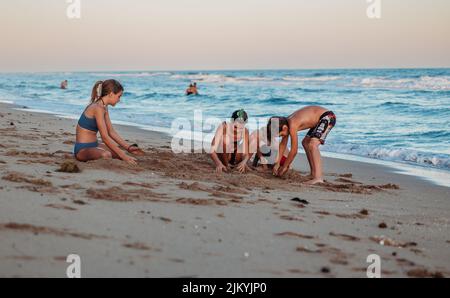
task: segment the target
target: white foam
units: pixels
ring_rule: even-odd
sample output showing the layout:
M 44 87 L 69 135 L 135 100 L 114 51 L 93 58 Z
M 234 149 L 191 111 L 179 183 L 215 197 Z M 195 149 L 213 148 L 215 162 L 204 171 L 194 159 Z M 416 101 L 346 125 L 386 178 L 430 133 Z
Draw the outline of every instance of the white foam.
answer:
M 381 88 L 400 89 L 434 91 L 446 91 L 450 90 L 450 76 L 443 76 L 437 77 L 423 76 L 419 78 L 414 78 L 392 79 L 385 77 L 370 77 L 354 79 L 350 85 L 353 86 L 360 86 L 368 88 Z
M 172 74 L 168 72 L 143 72 L 141 73 L 92 73 L 89 75 L 93 76 L 102 77 L 108 78 L 106 77 L 151 77 L 164 76 L 168 76 Z
M 376 159 L 415 164 L 425 166 L 450 170 L 450 156 L 446 154 L 425 153 L 409 149 L 379 147 L 375 147 L 363 145 L 341 144 L 326 145 L 325 150 L 331 152 L 356 155 Z
M 213 83 L 230 83 L 267 82 L 275 82 L 273 78 L 269 77 L 249 76 L 236 77 L 232 77 L 220 74 L 203 74 L 176 74 L 171 76 L 171 80 L 172 79 L 176 80 L 183 79 L 194 81 Z M 282 78 L 282 82 L 277 82 L 281 84 L 301 82 L 322 82 L 333 81 L 341 79 L 343 77 L 337 76 L 308 77 L 287 77 Z
M 173 75 L 172 74 L 171 79 L 177 80 L 184 79 L 194 81 L 213 83 L 229 83 L 238 82 L 237 78 L 229 77 L 224 75 L 212 74 L 177 74 L 178 75 Z
M 241 77 L 237 80 L 244 81 L 251 81 L 249 82 L 253 81 L 257 82 L 261 81 L 265 82 L 269 81 L 273 81 L 273 79 L 269 77 Z
M 321 76 L 317 77 L 283 77 L 283 81 L 304 82 L 321 82 L 334 81 L 342 79 L 342 77 L 338 76 Z

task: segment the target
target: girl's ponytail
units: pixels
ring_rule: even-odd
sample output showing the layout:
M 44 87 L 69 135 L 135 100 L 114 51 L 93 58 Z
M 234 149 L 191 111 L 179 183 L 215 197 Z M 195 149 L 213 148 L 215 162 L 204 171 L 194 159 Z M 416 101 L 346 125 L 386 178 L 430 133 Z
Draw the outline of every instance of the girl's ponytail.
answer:
M 102 89 L 103 81 L 97 81 L 94 86 L 92 90 L 91 97 L 91 103 L 93 103 L 100 99 L 102 96 Z

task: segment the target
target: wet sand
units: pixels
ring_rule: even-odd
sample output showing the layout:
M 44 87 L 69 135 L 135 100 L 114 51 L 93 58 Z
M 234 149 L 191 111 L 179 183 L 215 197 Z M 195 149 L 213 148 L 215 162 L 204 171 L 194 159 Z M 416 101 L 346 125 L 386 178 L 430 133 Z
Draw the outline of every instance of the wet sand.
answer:
M 414 177 L 394 173 L 393 169 L 383 166 L 328 158 L 324 159 L 326 183 L 316 186 L 304 186 L 306 166 L 305 155 L 299 155 L 294 170 L 284 179 L 275 178 L 268 172 L 256 171 L 243 175 L 237 173 L 215 174 L 211 159 L 203 154 L 173 154 L 170 149 L 170 139 L 165 135 L 126 126 L 117 126 L 119 133 L 132 143 L 137 142 L 148 153 L 139 159 L 139 166 L 133 167 L 117 160 L 82 163 L 75 161 L 72 156 L 76 121 L 28 111 L 16 111 L 10 104 L 0 104 L 0 277 L 64 277 L 68 265 L 65 261 L 68 254 L 78 254 L 81 258 L 82 277 L 366 277 L 367 255 L 374 254 L 381 256 L 382 277 L 450 277 L 450 188 L 437 186 Z

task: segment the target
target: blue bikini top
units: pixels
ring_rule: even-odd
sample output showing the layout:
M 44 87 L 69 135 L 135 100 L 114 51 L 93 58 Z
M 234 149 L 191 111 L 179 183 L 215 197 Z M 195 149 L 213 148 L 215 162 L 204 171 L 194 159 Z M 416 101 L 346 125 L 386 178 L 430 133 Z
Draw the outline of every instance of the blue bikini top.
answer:
M 97 119 L 93 118 L 86 117 L 85 112 L 83 112 L 78 122 L 78 125 L 84 129 L 89 130 L 94 132 L 98 132 L 99 131 L 96 120 Z

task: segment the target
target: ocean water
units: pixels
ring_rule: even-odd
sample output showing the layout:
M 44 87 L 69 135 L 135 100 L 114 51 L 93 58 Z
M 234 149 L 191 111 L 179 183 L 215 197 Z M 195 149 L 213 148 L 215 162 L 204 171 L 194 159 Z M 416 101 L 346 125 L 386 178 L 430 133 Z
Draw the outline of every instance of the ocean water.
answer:
M 110 111 L 113 121 L 119 121 L 164 131 L 170 128 L 173 120 L 181 117 L 193 119 L 194 110 L 202 110 L 203 118 L 216 117 L 226 120 L 235 109 L 244 108 L 250 117 L 266 119 L 273 115 L 288 115 L 299 108 L 309 105 L 320 105 L 334 111 L 338 118 L 337 125 L 330 134 L 323 151 L 390 161 L 441 170 L 450 171 L 450 69 L 371 69 L 365 70 L 290 70 L 256 71 L 203 71 L 181 72 L 120 72 L 98 73 L 94 72 L 72 73 L 28 73 L 0 74 L 0 100 L 13 102 L 34 109 L 78 117 L 89 102 L 91 88 L 96 81 L 111 78 L 119 80 L 126 88 L 121 102 Z M 200 96 L 186 97 L 184 92 L 188 84 L 194 81 L 198 83 Z M 69 80 L 69 90 L 59 90 L 59 84 L 64 79 Z

